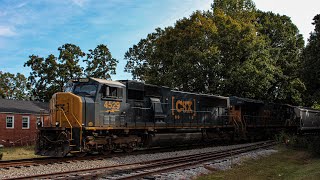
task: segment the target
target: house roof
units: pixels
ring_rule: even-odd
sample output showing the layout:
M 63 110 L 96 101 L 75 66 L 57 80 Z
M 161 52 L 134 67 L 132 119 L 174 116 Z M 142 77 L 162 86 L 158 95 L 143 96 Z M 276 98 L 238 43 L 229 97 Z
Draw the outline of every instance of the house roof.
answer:
M 48 114 L 49 112 L 49 103 L 45 102 L 31 101 L 15 100 L 7 99 L 0 99 L 0 113 L 24 113 L 39 114 L 41 109 L 45 111 L 42 113 Z

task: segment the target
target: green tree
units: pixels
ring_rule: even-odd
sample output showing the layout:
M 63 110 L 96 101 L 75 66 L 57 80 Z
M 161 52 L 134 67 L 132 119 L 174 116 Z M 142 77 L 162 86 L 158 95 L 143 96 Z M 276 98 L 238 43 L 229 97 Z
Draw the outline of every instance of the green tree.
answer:
M 177 22 L 175 27 L 169 27 L 164 30 L 157 28 L 155 33 L 149 34 L 146 39 L 142 39 L 138 44 L 129 49 L 125 56 L 128 61 L 125 71 L 132 72 L 134 78 L 142 80 L 152 84 L 163 85 L 178 89 L 187 91 L 208 92 L 209 88 L 219 79 L 219 76 L 215 70 L 219 68 L 218 62 L 216 61 L 217 47 L 212 39 L 215 39 L 216 34 L 216 28 L 212 20 L 206 17 L 207 15 L 200 12 L 196 12 L 189 18 L 185 18 Z M 212 77 L 209 79 L 206 77 Z
M 109 72 L 116 74 L 115 73 L 115 69 L 117 61 L 113 58 L 112 58 L 111 54 L 105 45 L 99 45 L 95 50 L 89 50 L 86 60 L 82 59 L 87 55 L 80 49 L 80 47 L 73 44 L 65 44 L 58 48 L 59 54 L 58 58 L 52 54 L 45 58 L 34 55 L 29 56 L 29 60 L 23 65 L 31 68 L 31 72 L 28 78 L 30 82 L 33 87 L 32 92 L 33 96 L 36 100 L 43 101 L 49 101 L 55 92 L 63 91 L 64 86 L 69 80 L 77 78 L 84 76 L 83 68 L 86 72 L 86 75 L 98 77 L 103 78 L 110 78 Z M 85 68 L 80 66 L 79 61 L 87 61 L 87 67 Z
M 255 27 L 248 18 L 254 20 L 251 7 L 247 18 L 234 18 L 224 11 L 218 5 L 214 4 L 213 7 L 215 7 L 213 12 L 195 12 L 190 17 L 177 21 L 174 27 L 168 27 L 163 30 L 158 28 L 155 33 L 149 34 L 146 39 L 142 39 L 138 44 L 129 49 L 124 58 L 128 60 L 126 70 L 132 73 L 135 79 L 139 79 L 154 84 L 164 85 L 181 90 L 197 92 L 201 92 L 225 95 L 232 95 L 256 97 L 254 86 L 261 86 L 265 88 L 260 91 L 264 92 L 269 83 L 271 76 L 263 76 L 273 70 L 262 68 L 263 67 L 258 59 L 264 60 L 267 56 L 263 40 L 257 36 Z M 252 76 L 256 71 L 260 71 L 261 76 Z M 220 3 L 223 1 L 215 1 L 215 3 Z
M 80 47 L 73 44 L 69 44 L 67 43 L 58 48 L 59 54 L 58 60 L 59 62 L 58 74 L 59 74 L 60 81 L 65 83 L 66 82 L 71 79 L 80 78 L 83 74 L 83 69 L 79 64 L 80 59 L 85 56 L 85 54 L 80 48 Z M 60 90 L 61 92 L 62 90 L 62 86 Z
M 255 4 L 251 1 L 253 0 L 214 0 L 214 2 L 212 5 L 212 7 L 214 14 L 223 12 L 226 15 L 239 20 L 244 21 L 251 23 L 255 16 L 256 9 Z
M 303 65 L 302 76 L 306 85 L 307 89 L 307 91 L 304 98 L 305 105 L 310 105 L 319 106 L 320 102 L 320 68 L 319 70 L 320 64 L 320 13 L 313 18 L 313 23 L 311 24 L 315 25 L 315 27 L 314 31 L 310 33 L 310 37 L 306 46 L 303 53 Z
M 106 45 L 102 44 L 100 44 L 93 50 L 90 49 L 86 60 L 83 61 L 87 63 L 87 66 L 84 72 L 86 76 L 99 78 L 106 79 L 111 79 L 111 74 L 116 74 L 116 68 L 118 61 L 114 58 L 112 58 L 112 56 L 109 50 Z
M 34 99 L 40 101 L 49 101 L 52 95 L 56 92 L 62 89 L 64 84 L 63 78 L 61 78 L 59 73 L 60 71 L 60 67 L 62 67 L 58 64 L 57 59 L 54 55 L 50 54 L 47 58 L 45 58 L 34 55 L 29 56 L 29 60 L 23 65 L 31 68 L 31 70 L 30 74 L 28 78 L 33 88 L 32 89 L 32 94 Z
M 134 78 L 149 83 L 160 85 L 164 85 L 181 90 L 217 94 L 228 96 L 234 95 L 238 96 L 297 104 L 301 101 L 301 92 L 304 88 L 302 81 L 299 79 L 297 71 L 300 65 L 299 57 L 303 47 L 303 40 L 296 27 L 287 16 L 282 16 L 271 13 L 266 13 L 256 10 L 254 3 L 250 0 L 216 0 L 212 6 L 212 11 L 204 12 L 195 12 L 188 18 L 177 21 L 174 26 L 163 29 L 157 28 L 155 32 L 147 35 L 147 38 L 143 39 L 127 51 L 125 55 L 127 63 L 124 71 L 131 72 Z
M 31 68 L 31 72 L 28 78 L 32 85 L 33 86 L 32 93 L 35 100 L 44 101 L 49 101 L 55 92 L 63 91 L 63 87 L 67 81 L 74 78 L 81 77 L 82 73 L 82 69 L 79 64 L 80 58 L 84 56 L 84 54 L 78 46 L 71 44 L 65 44 L 58 48 L 59 52 L 59 56 L 58 58 L 51 54 L 46 58 L 41 57 L 34 55 L 29 56 L 29 60 L 23 65 Z
M 15 75 L 16 74 L 7 73 L 9 72 L 4 73 L 0 71 L 0 96 L 1 98 L 10 99 L 23 100 L 27 100 L 31 97 L 29 97 L 29 93 L 30 87 L 26 77 L 22 74 L 18 73 Z
M 213 4 L 214 10 L 213 18 L 218 28 L 218 38 L 214 41 L 217 41 L 219 49 L 219 61 L 222 66 L 221 73 L 222 74 L 219 86 L 223 95 L 230 96 L 234 95 L 244 97 L 261 99 L 265 99 L 269 96 L 265 93 L 273 79 L 273 71 L 275 67 L 273 65 L 269 60 L 269 52 L 265 42 L 261 36 L 257 36 L 255 24 L 251 22 L 255 22 L 255 17 L 252 13 L 252 6 L 248 13 L 242 13 L 242 15 L 248 14 L 247 18 L 240 18 L 233 13 L 228 13 L 232 9 L 228 9 L 226 13 L 223 7 L 219 7 L 218 4 Z M 233 11 L 231 12 L 246 11 L 246 9 L 240 8 L 241 9 Z
M 288 16 L 283 15 L 275 14 L 271 12 L 265 12 L 257 11 L 257 20 L 256 27 L 257 25 L 258 35 L 264 39 L 269 50 L 269 60 L 275 67 L 273 74 L 274 74 L 274 78 L 268 91 L 269 96 L 269 100 L 274 101 L 283 102 L 281 103 L 299 104 L 302 102 L 301 93 L 303 93 L 305 89 L 304 84 L 300 77 L 299 72 L 301 65 L 301 53 L 304 47 L 304 43 L 303 38 L 298 29 L 292 22 Z

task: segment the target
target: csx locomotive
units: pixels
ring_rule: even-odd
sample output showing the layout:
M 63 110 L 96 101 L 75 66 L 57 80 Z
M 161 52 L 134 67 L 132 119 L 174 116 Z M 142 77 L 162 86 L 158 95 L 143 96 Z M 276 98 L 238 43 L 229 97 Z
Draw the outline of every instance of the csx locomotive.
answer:
M 251 139 L 271 137 L 276 133 L 283 130 L 296 133 L 301 131 L 314 132 L 320 130 L 320 124 L 319 111 L 286 105 L 267 103 L 261 101 L 236 97 L 225 97 L 213 95 L 191 93 L 172 90 L 167 87 L 152 85 L 130 80 L 116 81 L 111 81 L 95 78 L 83 78 L 69 82 L 65 91 L 54 94 L 50 102 L 50 126 L 44 126 L 40 124 L 36 143 L 36 155 L 62 157 L 68 154 L 83 155 L 87 153 L 96 152 L 104 154 L 119 150 L 130 152 L 139 147 L 151 147 L 204 142 L 228 139 Z

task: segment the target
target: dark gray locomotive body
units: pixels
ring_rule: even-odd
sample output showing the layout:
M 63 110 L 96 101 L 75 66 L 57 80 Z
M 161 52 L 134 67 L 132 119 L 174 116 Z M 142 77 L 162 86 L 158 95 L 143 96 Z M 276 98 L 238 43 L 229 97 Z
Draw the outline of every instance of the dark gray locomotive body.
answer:
M 39 127 L 39 131 L 36 148 L 36 154 L 52 156 L 64 156 L 69 153 L 80 154 L 97 151 L 105 154 L 115 150 L 131 151 L 138 147 L 143 147 L 162 146 L 193 143 L 210 140 L 216 138 L 215 132 L 220 130 L 229 136 L 233 136 L 233 125 L 228 115 L 229 98 L 227 97 L 190 93 L 171 90 L 166 87 L 155 86 L 133 81 L 110 81 L 94 78 L 87 78 L 72 82 L 68 92 L 56 93 L 53 97 L 50 103 L 51 115 L 51 124 L 46 127 Z
M 315 109 L 299 107 L 286 104 L 266 103 L 262 101 L 244 98 L 236 97 L 232 96 L 234 97 L 230 97 L 230 110 L 229 112 L 231 117 L 240 119 L 244 125 L 246 130 L 246 135 L 252 138 L 267 134 L 271 134 L 278 133 L 281 131 L 286 131 L 295 133 L 299 134 L 316 133 L 320 132 L 320 111 Z
M 270 137 L 280 131 L 285 130 L 296 132 L 303 130 L 319 131 L 318 111 L 299 108 L 287 105 L 270 104 L 255 100 L 235 97 L 226 97 L 177 91 L 165 87 L 146 84 L 140 82 L 127 80 L 121 81 L 111 81 L 94 78 L 84 78 L 69 82 L 65 92 L 55 93 L 50 102 L 50 125 L 39 127 L 38 137 L 36 143 L 36 154 L 40 155 L 61 157 L 70 153 L 80 155 L 93 152 L 98 152 L 106 154 L 116 150 L 123 150 L 129 152 L 139 147 L 168 146 L 182 144 L 189 144 L 209 141 L 229 139 L 253 139 Z

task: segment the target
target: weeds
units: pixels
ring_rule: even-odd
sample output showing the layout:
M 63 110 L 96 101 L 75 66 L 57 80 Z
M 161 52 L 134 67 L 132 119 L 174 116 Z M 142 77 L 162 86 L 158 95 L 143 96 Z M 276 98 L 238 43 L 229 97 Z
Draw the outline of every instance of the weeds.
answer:
M 39 157 L 35 155 L 34 154 L 34 146 L 25 146 L 23 147 L 6 147 L 2 149 L 3 156 L 2 160 L 20 159 L 32 158 Z
M 283 144 L 287 145 L 289 147 L 296 149 L 306 150 L 311 153 L 315 155 L 320 156 L 320 139 L 319 135 L 307 135 L 301 136 L 290 134 L 283 132 L 279 133 L 281 134 L 276 135 L 275 139 L 280 143 Z

